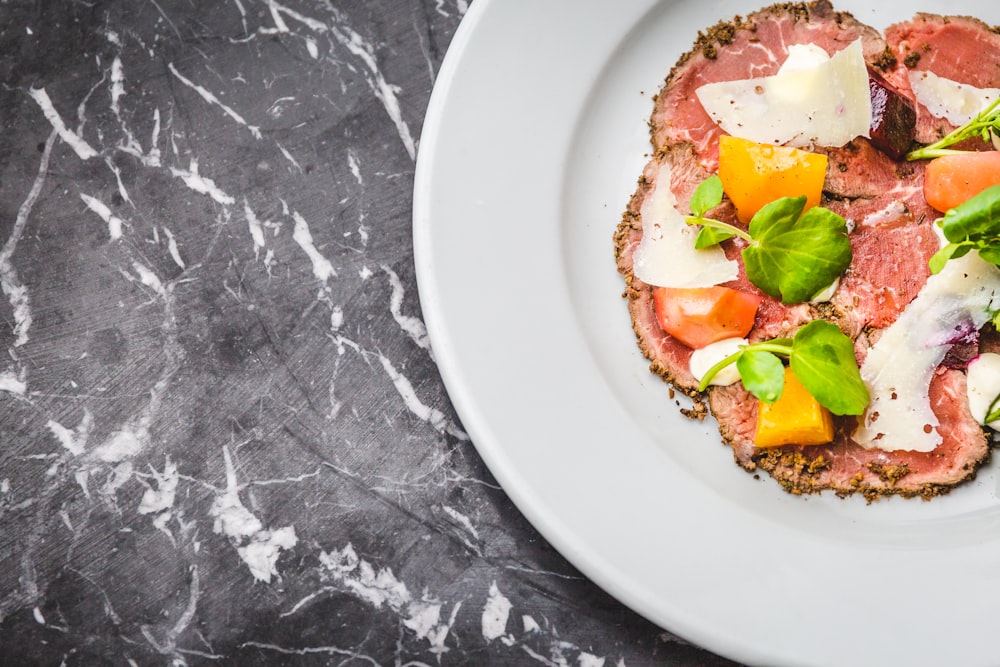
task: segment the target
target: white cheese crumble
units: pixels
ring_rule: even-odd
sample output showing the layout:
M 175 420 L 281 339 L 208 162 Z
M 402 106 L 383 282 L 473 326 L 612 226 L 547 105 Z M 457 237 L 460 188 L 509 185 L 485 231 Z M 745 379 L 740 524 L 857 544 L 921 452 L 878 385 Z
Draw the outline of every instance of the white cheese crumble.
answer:
M 729 356 L 738 352 L 741 346 L 749 345 L 749 341 L 744 338 L 728 338 L 707 345 L 693 351 L 689 360 L 689 369 L 693 377 L 700 383 L 705 374 L 717 363 Z M 740 376 L 735 364 L 730 364 L 722 369 L 710 380 L 709 385 L 727 386 L 740 381 Z
M 861 368 L 861 375 L 871 391 L 871 402 L 852 438 L 867 449 L 930 451 L 943 441 L 937 429 L 939 422 L 930 405 L 929 387 L 933 374 L 961 331 L 979 330 L 990 318 L 989 312 L 1000 308 L 1000 270 L 994 265 L 986 262 L 974 251 L 961 258 L 948 261 L 940 273 L 930 276 L 924 287 L 893 324 L 888 327 L 870 350 Z
M 649 285 L 664 287 L 709 287 L 736 279 L 738 275 L 738 262 L 727 258 L 723 250 L 718 246 L 702 249 L 695 249 L 694 242 L 699 229 L 686 223 L 685 218 L 676 208 L 676 199 L 671 189 L 671 175 L 669 163 L 664 163 L 660 168 L 653 191 L 644 201 L 640 210 L 643 233 L 642 240 L 633 255 L 633 274 Z
M 956 126 L 961 126 L 976 116 L 1000 95 L 1000 88 L 979 88 L 942 77 L 928 71 L 916 71 L 910 70 L 908 74 L 909 83 L 917 102 L 924 106 L 933 116 L 944 119 Z
M 789 57 L 775 75 L 741 80 L 710 83 L 697 88 L 696 94 L 704 109 L 719 126 L 731 135 L 758 142 L 799 147 L 822 146 L 842 146 L 858 136 L 868 137 L 872 118 L 868 74 L 860 39 L 830 57 L 817 47 L 796 49 L 789 48 Z

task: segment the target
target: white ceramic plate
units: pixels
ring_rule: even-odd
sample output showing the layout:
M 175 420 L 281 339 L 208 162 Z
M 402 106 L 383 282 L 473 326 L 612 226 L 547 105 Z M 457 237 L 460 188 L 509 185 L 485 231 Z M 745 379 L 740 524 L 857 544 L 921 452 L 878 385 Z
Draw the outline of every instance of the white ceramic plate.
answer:
M 421 303 L 441 372 L 455 407 L 489 468 L 524 514 L 571 562 L 618 599 L 669 630 L 734 660 L 765 665 L 1000 665 L 1000 644 L 994 638 L 1000 612 L 1000 503 L 995 472 L 988 468 L 977 481 L 933 502 L 893 499 L 867 506 L 862 499 L 787 496 L 770 478 L 756 479 L 738 468 L 710 424 L 685 420 L 662 382 L 649 374 L 635 344 L 613 259 L 612 234 L 644 163 L 651 98 L 679 55 L 691 47 L 698 30 L 765 4 L 735 0 L 550 0 L 539 2 L 475 0 L 453 40 L 432 96 L 420 145 L 414 196 L 414 239 Z M 851 0 L 835 4 L 878 29 L 920 11 L 972 14 L 1000 24 L 1000 5 L 982 0 L 923 0 L 917 4 Z

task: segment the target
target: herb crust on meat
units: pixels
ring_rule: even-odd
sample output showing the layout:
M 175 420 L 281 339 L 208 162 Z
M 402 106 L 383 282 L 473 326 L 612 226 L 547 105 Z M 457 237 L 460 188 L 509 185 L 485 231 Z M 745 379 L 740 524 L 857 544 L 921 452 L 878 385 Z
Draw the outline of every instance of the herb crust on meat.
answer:
M 693 409 L 684 413 L 701 420 L 711 413 L 718 422 L 721 440 L 732 448 L 735 461 L 749 472 L 765 471 L 791 494 L 809 494 L 828 490 L 842 496 L 858 494 L 870 501 L 887 494 L 930 499 L 972 479 L 991 454 L 991 439 L 968 410 L 964 369 L 939 367 L 931 383 L 930 396 L 944 442 L 930 452 L 866 449 L 851 440 L 857 417 L 836 417 L 836 432 L 832 444 L 759 448 L 752 443 L 758 401 L 739 384 L 700 391 L 688 367 L 691 350 L 661 330 L 653 310 L 652 287 L 634 275 L 632 256 L 643 237 L 641 206 L 655 188 L 660 165 L 670 163 L 672 189 L 682 214 L 695 187 L 717 168 L 719 128 L 700 107 L 693 90 L 704 82 L 739 79 L 773 72 L 787 54 L 787 45 L 811 40 L 832 51 L 861 38 L 867 64 L 895 82 L 900 80 L 913 47 L 899 35 L 925 34 L 950 22 L 946 18 L 920 14 L 911 22 L 887 28 L 888 39 L 847 13 L 834 11 L 829 1 L 782 3 L 719 23 L 699 33 L 692 49 L 678 59 L 655 98 L 649 124 L 652 153 L 613 235 L 615 257 L 636 340 L 653 373 L 695 401 Z M 741 274 L 731 286 L 763 296 L 750 341 L 789 335 L 812 319 L 832 321 L 854 340 L 859 360 L 916 295 L 929 275 L 927 262 L 939 246 L 932 224 L 941 215 L 929 207 L 922 196 L 923 164 L 892 160 L 861 136 L 840 148 L 815 148 L 830 157 L 822 204 L 849 220 L 854 259 L 834 297 L 825 303 L 785 305 L 758 290 Z M 962 19 L 963 32 L 996 47 L 1000 55 L 1000 34 L 979 21 Z M 726 200 L 712 215 L 724 220 L 735 219 L 733 208 Z M 742 246 L 737 238 L 722 243 L 728 257 L 737 257 Z M 935 33 L 935 50 L 946 50 L 948 37 Z M 751 44 L 758 60 L 742 56 Z

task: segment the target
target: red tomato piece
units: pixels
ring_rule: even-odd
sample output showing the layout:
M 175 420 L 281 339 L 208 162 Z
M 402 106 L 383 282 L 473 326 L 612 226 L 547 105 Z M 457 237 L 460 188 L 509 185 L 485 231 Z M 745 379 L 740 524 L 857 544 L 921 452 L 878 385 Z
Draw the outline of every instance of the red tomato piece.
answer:
M 959 205 L 992 185 L 1000 184 L 1000 151 L 986 151 L 982 152 L 969 152 L 944 156 L 931 160 L 926 167 L 924 183 L 924 196 L 929 205 L 939 211 L 944 212 Z
M 697 349 L 719 340 L 734 337 L 745 337 L 752 327 L 762 296 L 720 286 L 703 288 L 678 288 L 656 287 L 653 291 L 654 309 L 659 323 L 663 330 L 689 347 Z

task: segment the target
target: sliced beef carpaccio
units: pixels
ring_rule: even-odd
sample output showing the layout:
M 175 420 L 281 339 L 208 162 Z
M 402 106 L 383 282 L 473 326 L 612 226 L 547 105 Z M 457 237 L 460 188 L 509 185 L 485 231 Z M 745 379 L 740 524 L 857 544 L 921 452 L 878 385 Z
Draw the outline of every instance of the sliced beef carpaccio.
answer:
M 969 412 L 966 396 L 966 374 L 960 370 L 938 368 L 930 386 L 931 406 L 940 421 L 938 429 L 944 441 L 930 452 L 894 451 L 862 448 L 850 440 L 853 419 L 840 418 L 834 442 L 827 445 L 803 447 L 757 448 L 753 446 L 757 402 L 740 384 L 710 391 L 710 410 L 719 418 L 720 430 L 733 449 L 735 461 L 749 471 L 765 470 L 787 490 L 797 494 L 831 490 L 843 495 L 860 493 L 870 500 L 888 494 L 929 498 L 947 491 L 955 485 L 970 478 L 990 456 L 990 445 L 982 429 Z
M 773 75 L 788 56 L 788 45 L 813 43 L 832 55 L 860 38 L 867 62 L 875 62 L 884 55 L 887 46 L 880 33 L 846 13 L 834 11 L 830 2 L 821 0 L 810 4 L 798 3 L 776 4 L 747 16 L 720 23 L 700 34 L 694 48 L 682 57 L 670 73 L 656 99 L 650 122 L 652 143 L 655 150 L 679 143 L 691 143 L 706 169 L 715 170 L 718 159 L 718 138 L 724 133 L 713 121 L 698 101 L 695 90 L 703 84 Z
M 640 349 L 651 362 L 651 370 L 688 395 L 697 396 L 697 382 L 688 370 L 692 350 L 664 332 L 658 323 L 653 310 L 652 287 L 633 274 L 632 257 L 642 238 L 641 206 L 658 185 L 662 166 L 666 164 L 671 172 L 670 186 L 677 199 L 679 207 L 685 207 L 692 193 L 699 183 L 710 175 L 698 162 L 694 149 L 690 144 L 678 144 L 655 155 L 647 164 L 615 234 L 615 251 L 618 270 L 625 277 L 626 285 L 625 295 Z M 818 315 L 809 304 L 787 306 L 757 289 L 746 277 L 741 263 L 739 277 L 724 285 L 762 296 L 751 339 L 758 340 L 790 335 L 798 328 Z M 708 214 L 712 217 L 738 226 L 734 209 L 727 202 Z M 735 258 L 746 245 L 740 240 L 732 239 L 723 243 L 727 256 Z
M 830 302 L 838 315 L 836 320 L 843 330 L 854 338 L 864 328 L 883 328 L 891 324 L 922 288 L 929 274 L 928 262 L 939 247 L 939 238 L 934 230 L 934 221 L 941 216 L 926 203 L 922 188 L 924 167 L 922 163 L 902 163 L 897 165 L 894 178 L 889 178 L 883 169 L 876 178 L 871 175 L 877 170 L 862 168 L 863 160 L 857 159 L 857 155 L 870 157 L 874 163 L 885 159 L 864 140 L 856 140 L 857 150 L 844 172 L 835 164 L 831 169 L 847 189 L 864 190 L 868 183 L 877 183 L 878 192 L 865 192 L 849 198 L 826 198 L 823 205 L 845 218 L 849 227 L 853 258 Z
M 979 88 L 1000 88 L 1000 33 L 979 19 L 965 16 L 944 16 L 919 12 L 912 20 L 891 25 L 885 30 L 886 43 L 895 57 L 891 67 L 885 68 L 884 75 L 900 90 L 910 94 L 909 72 L 929 71 L 938 76 Z M 935 117 L 919 102 L 916 106 L 917 114 L 916 140 L 922 143 L 932 143 L 956 127 L 944 119 Z
M 654 191 L 662 164 L 670 165 L 672 189 L 682 210 L 696 186 L 717 168 L 719 129 L 703 110 L 693 91 L 704 83 L 772 74 L 783 63 L 790 43 L 817 43 L 832 54 L 860 37 L 870 66 L 887 73 L 887 78 L 906 95 L 912 95 L 909 86 L 899 85 L 906 48 L 945 52 L 956 26 L 979 33 L 982 24 L 972 19 L 947 19 L 919 14 L 913 22 L 894 26 L 888 45 L 878 32 L 821 0 L 811 4 L 777 4 L 745 17 L 719 24 L 699 36 L 694 49 L 680 58 L 656 98 L 650 124 L 653 152 L 615 234 L 616 261 L 626 283 L 625 295 L 639 347 L 649 360 L 651 370 L 696 400 L 695 416 L 713 413 L 724 441 L 731 446 L 737 463 L 748 470 L 765 470 L 789 492 L 808 493 L 830 490 L 842 495 L 860 493 L 870 500 L 888 494 L 930 498 L 972 477 L 991 452 L 988 438 L 968 410 L 963 369 L 940 367 L 930 386 L 931 405 L 939 421 L 943 443 L 930 452 L 867 450 L 854 443 L 850 437 L 858 422 L 856 417 L 837 417 L 835 442 L 821 446 L 790 446 L 762 449 L 752 445 L 758 401 L 739 384 L 700 392 L 688 368 L 691 350 L 662 331 L 654 316 L 651 287 L 632 274 L 632 254 L 642 238 L 641 204 Z M 923 200 L 923 163 L 894 160 L 873 147 L 867 139 L 860 138 L 841 148 L 823 149 L 829 160 L 823 205 L 846 218 L 854 259 L 829 303 L 784 305 L 765 294 L 750 340 L 788 336 L 807 321 L 821 317 L 836 323 L 855 340 L 859 362 L 884 327 L 890 326 L 920 290 L 929 275 L 928 261 L 940 244 L 932 225 L 940 215 Z M 728 199 L 709 215 L 738 224 Z M 740 270 L 739 278 L 728 286 L 760 294 Z M 723 244 L 728 256 L 736 257 L 744 245 L 736 239 Z M 946 61 L 944 53 L 920 61 L 926 66 Z M 951 78 L 960 78 L 942 64 L 934 73 Z M 979 39 L 992 43 L 997 34 Z

